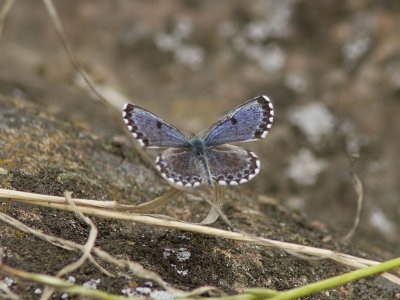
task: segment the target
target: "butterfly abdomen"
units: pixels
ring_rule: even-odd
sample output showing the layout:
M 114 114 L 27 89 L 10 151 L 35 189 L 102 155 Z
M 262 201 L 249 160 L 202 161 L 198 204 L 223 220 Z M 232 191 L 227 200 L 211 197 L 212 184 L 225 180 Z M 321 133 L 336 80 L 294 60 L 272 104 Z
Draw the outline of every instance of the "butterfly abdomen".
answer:
M 197 137 L 193 137 L 189 142 L 191 146 L 191 151 L 198 160 L 200 160 L 204 173 L 202 177 L 203 177 L 203 181 L 207 182 L 211 187 L 212 183 L 212 177 L 211 172 L 209 168 L 207 156 L 207 149 L 203 139 Z

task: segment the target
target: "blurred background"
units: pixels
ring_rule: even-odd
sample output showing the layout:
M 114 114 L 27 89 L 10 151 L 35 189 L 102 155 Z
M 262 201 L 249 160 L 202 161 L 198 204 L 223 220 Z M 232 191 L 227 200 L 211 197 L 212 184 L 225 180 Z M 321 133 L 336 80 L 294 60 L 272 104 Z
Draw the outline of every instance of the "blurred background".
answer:
M 256 152 L 262 161 L 262 172 L 256 179 L 240 188 L 251 189 L 274 198 L 295 210 L 302 211 L 309 219 L 330 225 L 337 237 L 344 235 L 351 226 L 356 212 L 357 195 L 352 184 L 351 171 L 356 171 L 364 186 L 364 203 L 360 227 L 354 237 L 356 241 L 373 246 L 378 244 L 392 253 L 400 254 L 400 120 L 400 1 L 350 0 L 346 1 L 276 0 L 235 1 L 231 0 L 133 1 L 128 0 L 106 1 L 54 1 L 66 31 L 66 36 L 75 54 L 106 96 L 121 104 L 127 101 L 143 106 L 186 132 L 199 132 L 230 110 L 244 101 L 260 94 L 267 94 L 274 103 L 276 115 L 271 132 L 265 140 L 241 145 Z M 58 118 L 76 121 L 102 138 L 112 139 L 123 134 L 102 105 L 90 100 L 91 95 L 66 56 L 43 4 L 39 1 L 16 1 L 7 17 L 0 43 L 0 90 L 2 94 L 19 96 L 33 101 Z M 77 101 L 66 101 L 66 94 L 73 97 Z

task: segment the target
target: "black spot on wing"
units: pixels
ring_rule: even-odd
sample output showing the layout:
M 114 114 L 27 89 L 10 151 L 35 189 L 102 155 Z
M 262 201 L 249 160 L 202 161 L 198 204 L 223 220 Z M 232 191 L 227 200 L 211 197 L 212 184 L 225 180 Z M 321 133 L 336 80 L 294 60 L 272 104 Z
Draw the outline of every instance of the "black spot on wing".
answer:
M 126 104 L 122 111 L 122 115 L 124 122 L 133 136 L 142 146 L 160 148 L 187 146 L 188 142 L 184 134 L 176 128 L 162 120 L 161 118 L 142 108 L 131 104 Z
M 238 121 L 237 120 L 235 117 L 233 117 L 229 120 L 231 121 L 233 125 L 236 125 Z

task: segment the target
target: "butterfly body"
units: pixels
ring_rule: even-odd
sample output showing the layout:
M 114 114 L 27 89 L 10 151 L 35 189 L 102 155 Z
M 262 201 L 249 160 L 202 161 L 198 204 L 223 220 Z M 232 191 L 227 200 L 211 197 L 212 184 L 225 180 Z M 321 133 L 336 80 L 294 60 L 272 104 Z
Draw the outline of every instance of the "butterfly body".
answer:
M 203 140 L 202 139 L 195 136 L 189 140 L 190 148 L 191 152 L 195 155 L 199 157 L 204 157 L 205 153 L 207 150 L 207 148 Z
M 125 105 L 123 112 L 123 118 L 132 134 L 142 146 L 153 148 L 169 148 L 157 155 L 156 165 L 162 176 L 170 182 L 179 186 L 195 187 L 201 184 L 237 185 L 249 181 L 259 173 L 260 163 L 254 153 L 239 147 L 227 144 L 237 142 L 245 142 L 265 137 L 271 127 L 274 113 L 272 104 L 267 96 L 259 96 L 243 103 L 206 130 L 204 134 L 195 135 L 190 138 L 174 127 L 150 112 L 140 107 L 130 104 Z

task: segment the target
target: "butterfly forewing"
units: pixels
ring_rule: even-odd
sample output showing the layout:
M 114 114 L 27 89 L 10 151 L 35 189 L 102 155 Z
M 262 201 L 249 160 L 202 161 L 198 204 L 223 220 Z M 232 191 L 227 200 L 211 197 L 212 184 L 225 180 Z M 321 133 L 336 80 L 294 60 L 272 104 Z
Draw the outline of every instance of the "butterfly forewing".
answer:
M 258 97 L 251 99 L 239 106 L 217 122 L 208 129 L 204 135 L 205 144 L 209 147 L 230 143 L 248 141 L 266 137 L 267 134 L 272 125 L 274 113 L 272 104 L 269 98 L 265 96 L 258 96 Z
M 122 115 L 124 121 L 134 137 L 142 146 L 158 148 L 177 147 L 188 147 L 188 140 L 180 130 L 167 123 L 157 116 L 142 108 L 131 104 L 126 104 L 123 109 Z
M 220 185 L 236 185 L 244 183 L 250 180 L 258 174 L 260 170 L 260 163 L 255 154 L 242 148 L 230 145 L 216 146 L 208 151 L 208 165 L 214 181 L 215 181 Z

